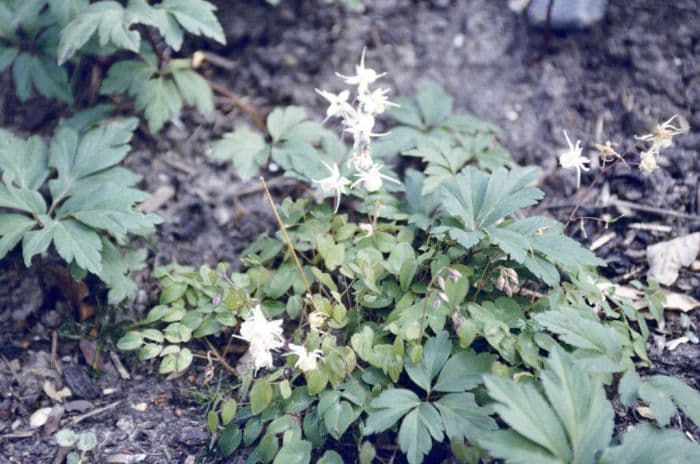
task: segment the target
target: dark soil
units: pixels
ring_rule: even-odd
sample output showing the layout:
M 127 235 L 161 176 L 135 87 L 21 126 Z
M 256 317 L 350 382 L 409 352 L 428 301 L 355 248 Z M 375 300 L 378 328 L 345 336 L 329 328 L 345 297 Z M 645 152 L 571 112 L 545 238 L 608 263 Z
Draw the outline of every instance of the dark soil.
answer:
M 339 89 L 335 71 L 350 72 L 365 45 L 370 65 L 390 71 L 390 85 L 408 95 L 434 79 L 455 97 L 455 107 L 503 127 L 502 141 L 518 163 L 540 165 L 547 198 L 539 210 L 567 222 L 575 204 L 582 200 L 568 231 L 589 245 L 611 230 L 616 235 L 596 251 L 609 265 L 604 274 L 624 282 L 646 277 L 646 245 L 699 230 L 700 221 L 674 216 L 673 212 L 699 216 L 700 131 L 678 137 L 675 145 L 664 152 L 663 168 L 646 177 L 635 168 L 618 167 L 605 173 L 593 188 L 586 188 L 598 174 L 596 167 L 584 176 L 582 189 L 575 190 L 575 174 L 557 169 L 557 155 L 564 146 L 563 129 L 591 150 L 593 142 L 614 141 L 619 152 L 636 151 L 633 135 L 650 132 L 655 124 L 678 112 L 694 127 L 700 127 L 700 13 L 696 0 L 612 2 L 603 23 L 587 31 L 554 34 L 546 45 L 545 34 L 508 10 L 505 0 L 437 1 L 375 0 L 363 16 L 314 1 L 286 1 L 276 9 L 263 2 L 218 0 L 229 45 L 212 50 L 232 62 L 232 70 L 210 69 L 211 76 L 264 112 L 281 103 L 307 106 L 320 120 L 325 109 L 313 88 Z M 170 463 L 205 457 L 209 439 L 203 417 L 205 409 L 190 391 L 216 390 L 216 380 L 204 386 L 202 362 L 184 378 L 169 381 L 158 375 L 155 367 L 123 358 L 132 380 L 122 380 L 108 354 L 102 354 L 103 372 L 94 376 L 75 339 L 103 332 L 105 308 L 82 324 L 67 323 L 78 318 L 52 287 L 51 266 L 38 266 L 27 272 L 14 254 L 0 264 L 0 463 L 51 463 L 62 454 L 45 429 L 27 435 L 29 415 L 41 407 L 56 405 L 43 391 L 44 381 L 51 381 L 58 390 L 69 384 L 75 395 L 67 400 L 59 426 L 96 432 L 99 445 L 87 461 L 99 463 L 118 462 Z M 190 113 L 155 137 L 142 133 L 127 164 L 144 176 L 143 188 L 164 199 L 157 211 L 166 221 L 146 244 L 151 253 L 151 267 L 175 261 L 195 265 L 233 260 L 254 236 L 276 228 L 256 182 L 240 183 L 231 167 L 212 165 L 204 154 L 221 133 L 251 122 L 223 99 L 213 125 Z M 677 315 L 670 314 L 665 333 L 657 332 L 648 348 L 655 365 L 653 372 L 680 375 L 696 387 L 700 386 L 700 347 L 685 344 L 673 351 L 665 350 L 663 341 L 681 335 Z M 0 122 L 21 132 L 50 130 L 62 108 L 37 100 L 22 107 L 9 95 L 0 95 Z M 109 313 L 111 320 L 142 314 L 157 297 L 149 269 L 139 277 L 142 289 L 136 301 Z M 700 299 L 700 275 L 684 269 L 675 289 Z M 614 198 L 658 208 L 661 214 L 606 206 Z M 615 217 L 626 216 L 606 229 L 602 221 L 584 220 L 585 237 L 578 217 Z M 630 228 L 632 223 L 671 226 L 665 233 Z M 633 411 L 618 407 L 620 426 L 636 421 Z M 112 408 L 73 425 L 74 418 L 107 405 Z M 276 193 L 298 195 L 303 191 L 283 184 Z M 93 304 L 100 301 L 98 289 L 91 287 Z M 51 335 L 60 332 L 53 355 Z M 690 317 L 699 324 L 697 310 Z

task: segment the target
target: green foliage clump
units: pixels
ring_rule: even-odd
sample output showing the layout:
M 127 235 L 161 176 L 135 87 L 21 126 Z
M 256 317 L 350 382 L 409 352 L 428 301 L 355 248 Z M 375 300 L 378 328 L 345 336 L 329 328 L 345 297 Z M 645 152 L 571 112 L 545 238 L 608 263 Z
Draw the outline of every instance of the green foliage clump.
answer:
M 128 272 L 143 267 L 144 252 L 121 251 L 119 245 L 125 244 L 128 234 L 147 235 L 153 232 L 154 225 L 160 223 L 160 218 L 154 215 L 140 213 L 134 206 L 147 198 L 148 194 L 135 188 L 138 178 L 132 171 L 118 166 L 128 153 L 133 132 L 137 125 L 137 119 L 129 119 L 103 125 L 82 133 L 66 125 L 58 128 L 48 147 L 38 135 L 25 140 L 0 129 L 0 260 L 16 246 L 21 245 L 25 266 L 31 266 L 33 256 L 46 252 L 52 244 L 60 257 L 71 266 L 74 275 L 81 276 L 88 272 L 101 278 L 110 289 L 109 300 L 114 303 L 136 292 L 135 284 L 128 279 Z
M 495 129 L 467 117 L 456 131 L 449 99 L 433 87 L 401 105 L 401 125 L 372 145 L 372 150 L 401 153 L 420 163 L 406 169 L 402 187 L 387 183 L 379 192 L 350 192 L 358 198 L 352 209 L 335 213 L 329 205 L 285 198 L 277 207 L 284 232 L 260 237 L 243 252 L 244 272 L 228 272 L 226 267 L 193 269 L 170 265 L 158 272 L 163 286 L 160 302 L 143 321 L 130 327 L 118 344 L 125 349 L 138 349 L 141 359 L 161 357 L 161 372 L 183 371 L 193 361 L 188 344 L 197 339 L 225 340 L 226 350 L 217 353 L 237 380 L 224 396 L 211 402 L 207 421 L 221 455 L 230 455 L 243 446 L 250 450 L 248 462 L 343 462 L 344 457 L 365 462 L 388 454 L 381 445 L 394 440 L 410 464 L 427 463 L 435 449 L 449 450 L 458 462 L 474 462 L 491 457 L 515 463 L 577 462 L 584 463 L 634 462 L 632 448 L 643 444 L 648 463 L 665 459 L 676 445 L 685 462 L 697 460 L 700 450 L 678 432 L 641 424 L 621 436 L 613 437 L 613 410 L 605 390 L 618 381 L 621 402 L 630 406 L 637 400 L 649 404 L 660 428 L 667 426 L 677 407 L 697 423 L 698 392 L 679 380 L 659 375 L 642 380 L 636 370 L 638 365 L 651 365 L 645 350 L 648 329 L 643 315 L 594 272 L 604 262 L 564 234 L 563 226 L 552 219 L 521 214 L 542 199 L 537 169 L 512 167 L 495 143 Z M 341 161 L 348 151 L 344 146 L 326 153 L 326 147 L 340 144 L 326 129 L 307 119 L 303 111 L 293 107 L 273 112 L 267 122 L 271 142 L 252 132 L 236 131 L 214 148 L 215 158 L 228 159 L 250 176 L 269 156 L 291 175 L 309 180 L 319 159 Z M 251 353 L 238 335 L 258 303 L 267 318 L 282 322 L 289 354 L 277 356 L 271 369 L 254 369 Z M 292 345 L 320 355 L 317 362 L 303 363 Z M 652 305 L 658 304 L 658 290 L 646 292 Z
M 135 98 L 136 111 L 143 111 L 151 132 L 158 132 L 167 121 L 179 115 L 185 104 L 194 106 L 207 117 L 213 116 L 214 100 L 212 91 L 207 81 L 195 70 L 191 59 L 170 59 L 170 53 L 180 51 L 183 45 L 185 32 L 225 43 L 223 30 L 214 13 L 216 7 L 204 0 L 166 0 L 151 6 L 146 0 L 130 0 L 126 5 L 112 0 L 11 0 L 0 5 L 0 72 L 11 68 L 16 94 L 21 101 L 27 101 L 34 87 L 43 97 L 59 99 L 71 105 L 74 101 L 73 89 L 90 58 L 112 56 L 116 58 L 100 87 L 100 93 L 104 95 L 126 94 Z M 119 50 L 136 55 L 134 59 L 120 59 Z

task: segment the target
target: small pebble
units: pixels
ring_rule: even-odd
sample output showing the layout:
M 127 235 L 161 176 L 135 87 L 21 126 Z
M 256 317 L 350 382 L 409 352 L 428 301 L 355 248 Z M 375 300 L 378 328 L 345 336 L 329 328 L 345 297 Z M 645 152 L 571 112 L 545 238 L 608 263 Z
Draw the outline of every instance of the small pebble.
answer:
M 572 30 L 584 29 L 590 27 L 601 20 L 605 14 L 607 6 L 607 0 L 554 0 L 551 12 L 551 20 L 550 24 L 553 29 L 562 30 L 574 29 Z M 527 10 L 527 17 L 530 23 L 537 26 L 546 26 L 547 11 L 549 0 L 532 0 Z
M 183 444 L 187 446 L 200 446 L 207 443 L 209 437 L 207 432 L 203 428 L 195 427 L 185 427 L 180 430 L 178 437 L 178 441 Z
M 133 404 L 131 406 L 133 410 L 140 412 L 144 412 L 147 410 L 148 406 L 146 402 L 139 402 L 141 403 Z
M 29 424 L 30 428 L 38 428 L 44 425 L 47 421 L 52 410 L 52 407 L 47 407 L 36 410 L 30 417 L 29 420 Z
M 84 400 L 76 400 L 74 401 L 70 401 L 65 403 L 65 407 L 66 411 L 71 412 L 75 412 L 84 413 L 91 409 L 95 406 L 90 401 Z

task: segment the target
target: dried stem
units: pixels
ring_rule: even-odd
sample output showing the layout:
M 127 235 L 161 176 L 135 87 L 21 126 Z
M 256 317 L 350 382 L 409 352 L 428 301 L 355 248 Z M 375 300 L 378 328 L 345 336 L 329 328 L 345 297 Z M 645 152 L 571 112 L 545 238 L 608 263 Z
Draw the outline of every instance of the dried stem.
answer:
M 259 177 L 263 186 L 267 200 L 271 206 L 275 217 L 286 242 L 289 250 L 295 262 L 296 266 L 304 284 L 308 298 L 315 310 L 318 310 L 312 298 L 312 294 L 310 285 L 305 275 L 300 261 L 289 236 L 286 230 L 286 227 L 282 220 L 266 183 L 263 177 Z
M 206 337 L 203 338 L 207 346 L 210 351 L 214 356 L 223 366 L 228 372 L 237 377 L 240 376 L 239 375 L 235 368 L 231 366 Z
M 244 101 L 232 91 L 223 85 L 209 79 L 208 82 L 213 90 L 227 98 L 231 102 L 233 106 L 237 107 L 247 115 L 258 129 L 263 133 L 267 133 L 267 131 L 264 119 L 253 107 Z

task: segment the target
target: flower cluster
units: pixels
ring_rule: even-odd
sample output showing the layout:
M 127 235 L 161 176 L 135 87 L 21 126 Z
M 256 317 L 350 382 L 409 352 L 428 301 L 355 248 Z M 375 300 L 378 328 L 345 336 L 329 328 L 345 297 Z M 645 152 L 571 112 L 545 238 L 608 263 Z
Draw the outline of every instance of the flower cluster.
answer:
M 375 192 L 381 189 L 384 180 L 399 183 L 399 181 L 381 172 L 382 165 L 373 161 L 370 144 L 373 138 L 383 136 L 387 133 L 374 133 L 375 116 L 385 112 L 390 106 L 399 106 L 389 100 L 387 96 L 389 90 L 380 88 L 373 90 L 369 87 L 386 74 L 377 72 L 365 65 L 365 49 L 361 56 L 360 64 L 356 66 L 355 75 L 346 76 L 338 73 L 345 83 L 357 87 L 356 97 L 350 102 L 350 91 L 346 89 L 337 94 L 317 89 L 316 90 L 329 104 L 326 113 L 326 120 L 336 117 L 341 118 L 345 130 L 353 137 L 353 150 L 347 162 L 348 168 L 353 171 L 357 179 L 354 183 L 340 174 L 340 169 L 337 164 L 330 165 L 323 163 L 329 171 L 329 177 L 314 181 L 323 195 L 334 194 L 336 198 L 336 211 L 342 195 L 347 193 L 347 187 L 354 188 L 361 185 L 367 192 Z
M 687 132 L 688 130 L 687 124 L 685 125 L 681 123 L 677 126 L 673 124 L 674 120 L 678 118 L 678 115 L 674 115 L 666 121 L 657 125 L 653 133 L 634 137 L 638 140 L 650 143 L 650 148 L 641 154 L 640 169 L 646 173 L 650 173 L 658 167 L 656 159 L 662 149 L 672 146 L 674 136 Z
M 249 351 L 256 371 L 263 368 L 273 368 L 272 352 L 278 350 L 283 347 L 285 343 L 283 338 L 282 319 L 268 320 L 263 313 L 260 305 L 256 305 L 241 325 L 240 334 L 235 336 L 249 343 Z M 299 358 L 294 366 L 305 372 L 316 369 L 318 360 L 323 359 L 321 350 L 307 351 L 304 346 L 290 344 L 288 346 L 290 352 L 286 355 L 295 355 Z

